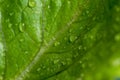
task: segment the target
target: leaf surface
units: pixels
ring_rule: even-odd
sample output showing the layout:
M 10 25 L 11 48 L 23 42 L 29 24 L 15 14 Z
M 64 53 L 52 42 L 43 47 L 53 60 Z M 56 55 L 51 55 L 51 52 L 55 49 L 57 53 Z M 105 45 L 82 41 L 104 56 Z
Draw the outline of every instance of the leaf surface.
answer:
M 0 79 L 3 80 L 61 80 L 82 80 L 80 79 L 87 80 L 111 80 L 116 77 L 120 77 L 120 68 L 119 70 L 120 65 L 119 61 L 120 61 L 119 49 L 120 41 L 120 27 L 119 29 L 120 23 L 120 1 L 108 0 L 102 1 L 104 0 L 6 0 L 2 1 L 0 1 Z

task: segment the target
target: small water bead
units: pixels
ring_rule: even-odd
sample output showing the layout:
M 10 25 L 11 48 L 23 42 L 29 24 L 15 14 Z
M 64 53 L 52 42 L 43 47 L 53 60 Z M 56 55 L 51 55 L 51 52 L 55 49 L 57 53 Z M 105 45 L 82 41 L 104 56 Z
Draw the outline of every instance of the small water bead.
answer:
M 82 72 L 81 77 L 84 77 L 84 73 L 83 74 Z
M 59 59 L 57 59 L 52 62 L 55 64 L 57 64 L 59 61 Z
M 8 19 L 6 19 L 7 24 L 10 20 Z
M 82 67 L 83 68 L 85 68 L 85 64 L 83 62 Z
M 115 36 L 115 41 L 120 41 L 120 33 L 116 35 Z
M 23 42 L 25 40 L 22 38 L 18 40 L 21 42 Z
M 80 59 L 79 63 L 82 64 L 82 61 Z
M 43 64 L 42 68 L 45 69 L 46 68 Z
M 48 5 L 48 10 L 50 7 L 50 5 Z
M 10 5 L 7 5 L 8 8 Z
M 70 36 L 69 40 L 70 38 L 70 42 L 74 42 L 77 38 L 76 36 Z
M 38 67 L 37 72 L 40 72 L 41 68 L 39 68 Z
M 54 43 L 54 46 L 56 46 L 60 45 L 60 41 L 59 43 L 58 41 Z
M 19 23 L 19 28 L 20 32 L 24 32 L 24 25 L 26 24 L 22 23 Z
M 120 7 L 116 6 L 115 9 L 117 12 L 120 12 Z
M 10 15 L 11 16 L 15 13 L 12 12 L 8 14 Z
M 86 51 L 87 49 L 87 47 L 82 48 Z
M 118 17 L 116 17 L 116 21 L 119 22 L 120 22 L 120 18 Z
M 69 29 L 69 33 L 73 32 L 72 31 L 72 29 Z
M 65 63 L 67 62 L 63 61 L 61 63 L 63 66 L 67 64 Z
M 28 54 L 28 51 L 23 52 L 26 54 Z
M 54 37 L 51 38 L 54 40 L 56 40 L 56 38 Z
M 11 28 L 12 26 L 12 24 L 10 22 L 8 25 L 8 28 Z
M 36 6 L 36 4 L 35 0 L 29 0 L 28 5 L 30 5 L 28 6 L 32 8 Z
M 78 49 L 81 50 L 82 48 L 81 44 L 79 47 L 78 45 Z

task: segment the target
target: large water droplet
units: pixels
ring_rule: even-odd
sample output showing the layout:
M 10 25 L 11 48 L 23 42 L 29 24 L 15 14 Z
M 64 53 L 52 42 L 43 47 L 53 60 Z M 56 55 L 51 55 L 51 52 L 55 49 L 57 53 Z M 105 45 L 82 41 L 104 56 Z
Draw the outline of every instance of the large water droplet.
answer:
M 24 23 L 20 23 L 19 26 L 19 28 L 20 32 L 24 32 L 24 28 L 23 30 L 25 24 Z
M 33 0 L 29 0 L 28 4 L 30 8 L 31 7 L 32 8 L 36 6 L 36 2 Z

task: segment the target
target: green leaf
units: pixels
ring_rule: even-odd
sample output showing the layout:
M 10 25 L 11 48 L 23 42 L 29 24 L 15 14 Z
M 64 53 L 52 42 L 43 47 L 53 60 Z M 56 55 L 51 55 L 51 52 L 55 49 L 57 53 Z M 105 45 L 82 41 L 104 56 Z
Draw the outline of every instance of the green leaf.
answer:
M 116 79 L 120 77 L 120 49 L 119 51 L 120 45 L 120 5 L 120 1 L 108 0 L 0 0 L 0 80 L 111 80 Z

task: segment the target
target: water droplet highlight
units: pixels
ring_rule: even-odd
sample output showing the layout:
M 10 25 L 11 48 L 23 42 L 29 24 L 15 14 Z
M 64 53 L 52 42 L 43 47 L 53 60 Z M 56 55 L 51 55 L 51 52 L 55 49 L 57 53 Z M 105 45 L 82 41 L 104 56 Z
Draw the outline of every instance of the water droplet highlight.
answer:
M 76 36 L 70 36 L 69 40 L 70 38 L 70 42 L 74 42 L 77 38 Z
M 33 0 L 29 0 L 28 4 L 30 8 L 31 7 L 32 8 L 36 6 L 36 2 Z
M 19 28 L 20 32 L 24 32 L 24 29 L 23 28 L 25 24 L 24 23 L 20 23 L 19 26 Z
M 58 41 L 54 43 L 54 46 L 56 46 L 60 45 L 60 41 L 59 43 Z
M 11 22 L 9 25 L 8 23 L 8 28 L 11 28 L 12 26 Z
M 115 41 L 120 41 L 120 33 L 115 36 Z

